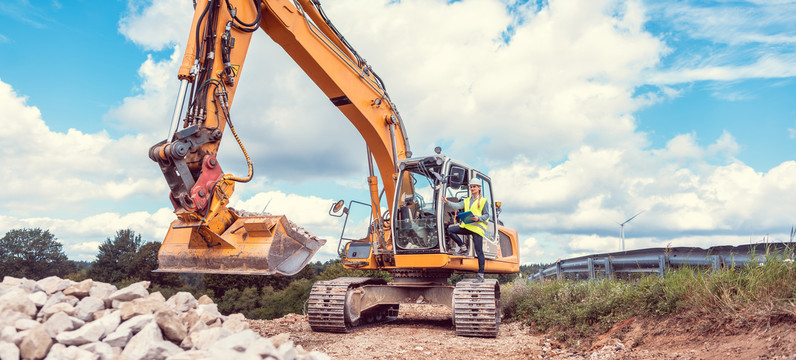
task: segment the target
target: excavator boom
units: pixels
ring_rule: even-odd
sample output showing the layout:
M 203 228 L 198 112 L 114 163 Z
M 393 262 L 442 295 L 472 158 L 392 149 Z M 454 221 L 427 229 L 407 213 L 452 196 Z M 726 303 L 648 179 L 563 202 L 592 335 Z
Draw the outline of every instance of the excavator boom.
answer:
M 211 272 L 235 274 L 293 274 L 299 271 L 325 242 L 307 233 L 281 216 L 262 214 L 243 215 L 227 207 L 236 182 L 248 182 L 253 174 L 253 164 L 232 123 L 230 111 L 239 82 L 252 33 L 262 29 L 291 56 L 362 135 L 385 183 L 388 203 L 392 202 L 397 161 L 411 155 L 401 118 L 379 78 L 330 23 L 316 0 L 208 0 L 197 2 L 185 54 L 178 74 L 180 89 L 167 138 L 150 149 L 149 157 L 158 163 L 171 190 L 170 196 L 177 218 L 172 224 L 159 253 L 159 271 L 178 272 Z M 244 177 L 224 173 L 216 157 L 221 138 L 227 129 L 232 132 L 248 162 L 248 175 Z M 381 206 L 377 195 L 373 200 L 374 216 L 378 217 Z M 371 172 L 371 192 L 377 193 L 378 182 Z
M 473 167 L 442 154 L 412 158 L 402 117 L 386 92 L 384 84 L 326 17 L 319 0 L 198 0 L 187 47 L 178 75 L 180 85 L 168 137 L 150 149 L 149 157 L 159 164 L 170 188 L 170 196 L 177 218 L 172 224 L 159 252 L 159 271 L 267 275 L 275 274 L 290 275 L 300 271 L 325 242 L 305 231 L 280 215 L 246 213 L 227 207 L 236 182 L 247 182 L 253 177 L 253 164 L 229 116 L 252 34 L 261 29 L 280 45 L 359 132 L 367 146 L 371 219 L 367 234 L 338 245 L 343 266 L 350 269 L 375 269 L 389 271 L 395 282 L 355 277 L 315 282 L 307 303 L 310 326 L 319 331 L 347 332 L 366 324 L 395 317 L 401 302 L 421 298 L 451 307 L 457 335 L 497 337 L 500 320 L 500 290 L 496 279 L 467 279 L 454 286 L 447 281 L 454 272 L 498 274 L 516 273 L 519 267 L 518 232 L 505 227 L 499 219 L 500 205 L 491 201 L 480 210 L 493 215 L 479 223 L 482 260 L 476 260 L 472 245 L 468 253 L 454 251 L 453 242 L 446 235 L 446 228 L 458 225 L 456 209 L 445 204 L 465 199 L 469 183 L 481 186 L 483 198 L 493 199 L 491 178 Z M 233 134 L 248 164 L 247 176 L 225 175 L 216 157 L 220 141 L 226 129 Z M 341 200 L 330 209 L 330 215 L 348 214 Z M 382 214 L 382 195 L 388 211 Z

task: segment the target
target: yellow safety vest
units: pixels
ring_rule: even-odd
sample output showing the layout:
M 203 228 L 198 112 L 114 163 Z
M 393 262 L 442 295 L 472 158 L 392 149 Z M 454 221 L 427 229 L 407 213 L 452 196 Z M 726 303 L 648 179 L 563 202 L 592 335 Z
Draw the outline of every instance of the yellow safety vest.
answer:
M 483 196 L 482 196 L 475 202 L 475 206 L 472 208 L 470 207 L 471 197 L 464 199 L 464 212 L 471 211 L 474 216 L 481 217 L 486 200 Z M 461 228 L 467 229 L 483 237 L 486 231 L 486 223 L 478 221 L 480 222 L 473 222 L 468 224 L 462 223 L 460 225 Z

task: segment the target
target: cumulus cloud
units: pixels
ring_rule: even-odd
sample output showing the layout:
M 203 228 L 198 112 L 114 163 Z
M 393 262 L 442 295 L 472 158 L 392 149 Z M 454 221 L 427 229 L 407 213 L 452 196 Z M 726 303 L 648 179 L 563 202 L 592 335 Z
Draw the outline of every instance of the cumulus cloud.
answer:
M 51 217 L 28 217 L 6 216 L 0 215 L 0 229 L 7 230 L 19 228 L 38 228 L 47 229 L 56 236 L 63 245 L 63 249 L 69 258 L 74 260 L 93 261 L 98 250 L 99 245 L 108 238 L 113 238 L 117 230 L 129 228 L 142 235 L 142 239 L 146 242 L 153 241 L 162 241 L 174 216 L 170 209 L 163 208 L 153 212 L 134 212 L 125 214 L 106 212 L 98 213 L 77 220 Z
M 656 64 L 657 59 L 668 50 L 661 41 L 643 30 L 643 7 L 636 2 L 598 1 L 581 2 L 556 1 L 538 10 L 529 6 L 518 13 L 509 13 L 503 1 L 466 1 L 450 3 L 439 1 L 368 1 L 342 1 L 327 4 L 327 11 L 341 30 L 381 75 L 402 112 L 414 147 L 428 149 L 437 144 L 447 145 L 445 151 L 463 158 L 477 157 L 469 145 L 478 142 L 481 156 L 499 160 L 519 152 L 546 159 L 564 156 L 572 147 L 585 141 L 596 144 L 636 143 L 642 140 L 633 133 L 635 125 L 629 116 L 638 106 L 632 98 L 633 87 L 641 82 L 642 70 Z M 507 41 L 502 36 L 510 26 L 512 34 Z M 470 138 L 466 143 L 455 139 Z
M 148 50 L 162 50 L 176 43 L 184 43 L 187 39 L 192 18 L 189 14 L 194 14 L 190 1 L 173 0 L 143 1 L 128 1 L 128 10 L 119 21 L 119 31 L 127 38 Z
M 494 179 L 495 200 L 503 202 L 502 221 L 520 231 L 522 262 L 549 262 L 559 258 L 618 249 L 618 223 L 641 210 L 647 210 L 626 226 L 626 247 L 738 244 L 765 234 L 781 234 L 796 206 L 796 162 L 787 162 L 761 173 L 735 159 L 743 149 L 729 132 L 707 142 L 689 128 L 653 149 L 646 134 L 638 130 L 634 113 L 660 101 L 686 95 L 682 85 L 694 81 L 794 76 L 795 58 L 788 52 L 763 53 L 764 47 L 756 48 L 750 61 L 739 63 L 701 53 L 692 58 L 680 56 L 677 41 L 648 31 L 650 21 L 667 21 L 689 37 L 701 33 L 730 47 L 735 43 L 721 34 L 739 21 L 705 12 L 705 27 L 700 27 L 689 3 L 667 6 L 632 0 L 563 0 L 513 5 L 504 1 L 340 0 L 323 4 L 332 21 L 381 76 L 404 118 L 414 153 L 420 156 L 440 144 L 454 157 L 486 168 Z M 149 146 L 165 137 L 176 98 L 176 74 L 188 35 L 190 2 L 178 0 L 133 3 L 119 23 L 119 32 L 151 54 L 139 68 L 140 85 L 103 119 L 139 135 L 113 138 L 106 133 L 87 134 L 76 128 L 63 133 L 51 131 L 37 109 L 0 81 L 0 108 L 14 118 L 0 137 L 0 148 L 7 162 L 0 170 L 10 187 L 1 205 L 0 229 L 25 225 L 60 229 L 68 250 L 85 257 L 103 240 L 120 228 L 130 227 L 160 241 L 174 215 L 164 205 L 168 190 L 156 167 L 144 156 Z M 254 35 L 232 111 L 233 120 L 255 163 L 256 181 L 240 187 L 231 205 L 258 212 L 269 203 L 268 211 L 282 214 L 328 241 L 319 258 L 334 257 L 341 224 L 326 214 L 331 201 L 320 196 L 300 196 L 273 186 L 289 183 L 292 190 L 302 183 L 332 183 L 359 191 L 365 182 L 350 182 L 366 174 L 364 140 L 294 62 L 262 32 Z M 106 209 L 75 215 L 33 217 L 55 205 L 83 207 L 94 200 L 147 203 L 130 210 Z M 219 159 L 226 172 L 245 173 L 245 162 L 227 132 Z M 751 36 L 731 36 L 748 44 L 790 44 L 790 35 L 777 36 L 760 27 L 738 31 Z M 318 186 L 303 193 L 324 193 Z
M 141 154 L 145 154 L 151 140 L 141 135 L 113 139 L 105 131 L 89 135 L 73 128 L 65 132 L 52 131 L 46 124 L 37 108 L 27 104 L 27 99 L 19 95 L 7 84 L 0 80 L 0 107 L 9 121 L 0 135 L 0 147 L 4 160 L 0 174 L 5 180 L 4 200 L 0 205 L 0 212 L 25 215 L 50 211 L 59 206 L 79 207 L 87 205 L 86 201 L 101 199 L 123 200 L 133 194 L 145 195 L 160 192 L 165 188 L 161 182 L 154 182 L 153 173 L 144 169 L 152 168 Z
M 556 166 L 536 165 L 524 159 L 506 167 L 493 169 L 491 173 L 504 210 L 501 216 L 507 225 L 516 227 L 521 234 L 534 234 L 546 253 L 572 256 L 586 250 L 594 252 L 616 251 L 620 242 L 618 237 L 619 223 L 640 211 L 645 211 L 625 226 L 626 234 L 635 234 L 627 241 L 626 248 L 656 247 L 671 243 L 680 246 L 696 246 L 703 247 L 727 243 L 738 244 L 758 239 L 767 234 L 777 234 L 780 241 L 788 240 L 782 233 L 790 227 L 789 214 L 796 210 L 793 200 L 796 183 L 796 162 L 788 161 L 766 172 L 759 172 L 729 156 L 737 147 L 730 135 L 725 133 L 711 145 L 701 146 L 695 143 L 692 135 L 681 135 L 674 138 L 662 149 L 638 150 L 622 150 L 581 148 L 570 155 L 567 160 Z M 707 153 L 715 154 L 722 153 L 726 163 L 718 164 L 706 162 Z

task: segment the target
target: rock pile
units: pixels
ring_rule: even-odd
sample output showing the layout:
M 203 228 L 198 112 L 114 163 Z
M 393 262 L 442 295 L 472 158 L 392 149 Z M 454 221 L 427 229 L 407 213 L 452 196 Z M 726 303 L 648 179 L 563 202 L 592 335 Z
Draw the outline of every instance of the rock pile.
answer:
M 189 292 L 179 292 L 167 300 L 160 292 L 148 293 L 149 282 L 139 282 L 119 290 L 110 284 L 88 280 L 80 282 L 51 277 L 36 281 L 6 276 L 0 284 L 0 360 L 39 359 L 53 360 L 112 359 L 126 360 L 151 359 L 189 360 L 200 359 L 259 359 L 310 360 L 330 359 L 327 355 L 317 352 L 306 352 L 299 346 L 295 347 L 287 334 L 282 334 L 266 339 L 249 329 L 249 325 L 242 314 L 222 315 L 209 297 L 203 296 L 198 300 Z

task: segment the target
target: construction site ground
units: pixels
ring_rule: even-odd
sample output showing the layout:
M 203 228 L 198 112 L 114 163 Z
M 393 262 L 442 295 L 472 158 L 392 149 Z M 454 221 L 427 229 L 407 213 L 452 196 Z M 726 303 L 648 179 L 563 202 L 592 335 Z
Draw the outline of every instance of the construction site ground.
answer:
M 389 323 L 362 329 L 346 334 L 312 332 L 305 316 L 292 314 L 273 320 L 250 320 L 250 327 L 264 336 L 273 336 L 282 333 L 288 333 L 292 341 L 306 350 L 322 351 L 335 359 L 440 359 L 444 360 L 463 359 L 728 359 L 796 359 L 796 322 L 792 315 L 774 319 L 739 315 L 735 318 L 703 316 L 672 316 L 661 319 L 628 319 L 601 336 L 568 346 L 551 339 L 552 335 L 535 332 L 517 322 L 502 323 L 498 338 L 479 338 L 457 337 L 452 324 L 450 310 L 443 306 L 430 305 L 402 304 L 398 319 Z

